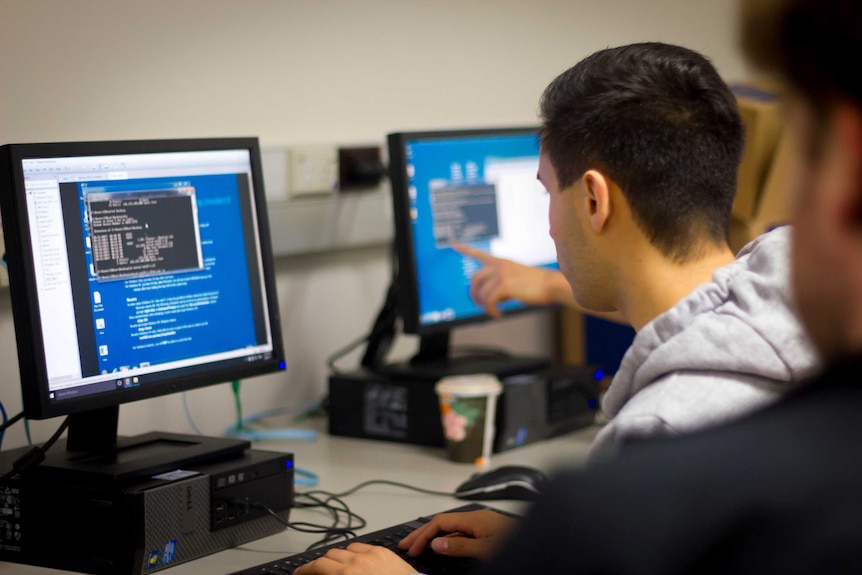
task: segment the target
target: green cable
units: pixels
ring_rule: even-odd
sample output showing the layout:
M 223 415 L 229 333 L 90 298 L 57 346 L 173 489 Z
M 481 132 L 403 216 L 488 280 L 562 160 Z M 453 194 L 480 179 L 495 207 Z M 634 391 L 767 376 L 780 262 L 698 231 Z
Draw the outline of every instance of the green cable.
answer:
M 231 383 L 231 387 L 234 395 L 237 417 L 236 430 L 241 432 L 243 425 L 242 409 L 240 395 L 241 380 L 233 380 Z

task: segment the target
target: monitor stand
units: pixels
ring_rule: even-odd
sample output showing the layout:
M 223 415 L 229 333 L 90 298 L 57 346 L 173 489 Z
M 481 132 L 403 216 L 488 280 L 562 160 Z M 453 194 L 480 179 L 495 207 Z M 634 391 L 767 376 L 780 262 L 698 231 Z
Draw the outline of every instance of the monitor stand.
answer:
M 47 451 L 44 461 L 29 471 L 40 479 L 97 485 L 106 485 L 177 470 L 190 465 L 241 456 L 251 445 L 250 441 L 239 439 L 156 432 L 127 437 L 119 437 L 117 433 L 119 405 L 70 415 L 70 423 L 66 441 L 59 442 Z
M 445 331 L 437 334 L 421 336 L 419 351 L 408 361 L 377 366 L 374 371 L 401 378 L 424 380 L 438 380 L 446 376 L 479 373 L 490 373 L 502 378 L 515 375 L 540 371 L 550 366 L 551 362 L 547 358 L 526 356 L 513 356 L 503 352 L 492 351 L 452 356 L 450 352 L 450 331 Z

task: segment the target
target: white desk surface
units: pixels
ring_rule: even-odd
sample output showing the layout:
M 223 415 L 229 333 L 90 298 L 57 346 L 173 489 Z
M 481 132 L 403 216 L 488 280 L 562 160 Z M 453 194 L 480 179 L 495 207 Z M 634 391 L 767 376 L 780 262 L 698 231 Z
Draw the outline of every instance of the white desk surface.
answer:
M 328 435 L 320 422 L 311 426 L 321 431 L 316 441 L 263 441 L 255 443 L 254 449 L 294 452 L 296 467 L 314 472 L 320 480 L 316 488 L 297 486 L 297 492 L 319 489 L 337 493 L 345 491 L 362 482 L 373 479 L 384 479 L 401 482 L 427 489 L 451 492 L 478 469 L 473 465 L 448 462 L 444 449 Z M 359 534 L 377 530 L 422 516 L 436 513 L 468 503 L 451 497 L 429 495 L 387 485 L 372 485 L 344 498 L 350 509 L 368 521 L 366 527 Z M 223 575 L 302 551 L 321 536 L 287 530 L 271 536 L 160 571 L 166 575 Z M 554 469 L 558 464 L 583 462 L 598 427 L 592 427 L 494 455 L 490 468 L 510 464 L 531 466 L 547 471 Z M 0 572 L 4 575 L 56 575 L 67 572 L 0 561 Z M 329 517 L 312 510 L 292 510 L 290 520 L 329 523 Z M 517 512 L 523 508 L 519 502 L 492 501 L 484 503 L 502 509 Z

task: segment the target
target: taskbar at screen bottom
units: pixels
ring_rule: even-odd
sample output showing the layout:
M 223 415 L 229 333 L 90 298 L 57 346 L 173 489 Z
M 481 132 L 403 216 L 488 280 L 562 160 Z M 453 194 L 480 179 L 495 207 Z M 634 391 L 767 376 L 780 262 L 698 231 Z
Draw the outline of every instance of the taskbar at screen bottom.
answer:
M 49 400 L 53 403 L 59 403 L 71 399 L 156 385 L 174 384 L 164 393 L 171 393 L 206 385 L 226 382 L 233 378 L 225 378 L 225 374 L 240 367 L 248 373 L 235 376 L 240 377 L 258 374 L 267 363 L 272 363 L 274 355 L 271 351 L 220 362 L 216 364 L 208 364 L 185 368 L 181 370 L 173 370 L 135 375 L 118 372 L 105 379 L 85 384 L 53 389 L 49 393 Z M 270 371 L 276 371 L 283 368 L 283 362 L 279 362 L 278 366 L 274 366 Z M 189 385 L 185 385 L 187 378 L 195 379 Z M 204 377 L 211 381 L 201 383 Z

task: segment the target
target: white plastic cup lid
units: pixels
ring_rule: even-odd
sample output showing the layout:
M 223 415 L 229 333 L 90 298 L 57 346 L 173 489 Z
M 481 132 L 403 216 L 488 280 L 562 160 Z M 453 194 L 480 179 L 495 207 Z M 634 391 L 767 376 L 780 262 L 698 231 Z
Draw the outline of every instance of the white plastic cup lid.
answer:
M 470 374 L 466 375 L 447 376 L 440 380 L 435 385 L 435 390 L 437 394 L 449 394 L 457 396 L 470 397 L 474 397 L 490 395 L 498 395 L 502 392 L 503 386 L 499 379 L 494 374 Z

